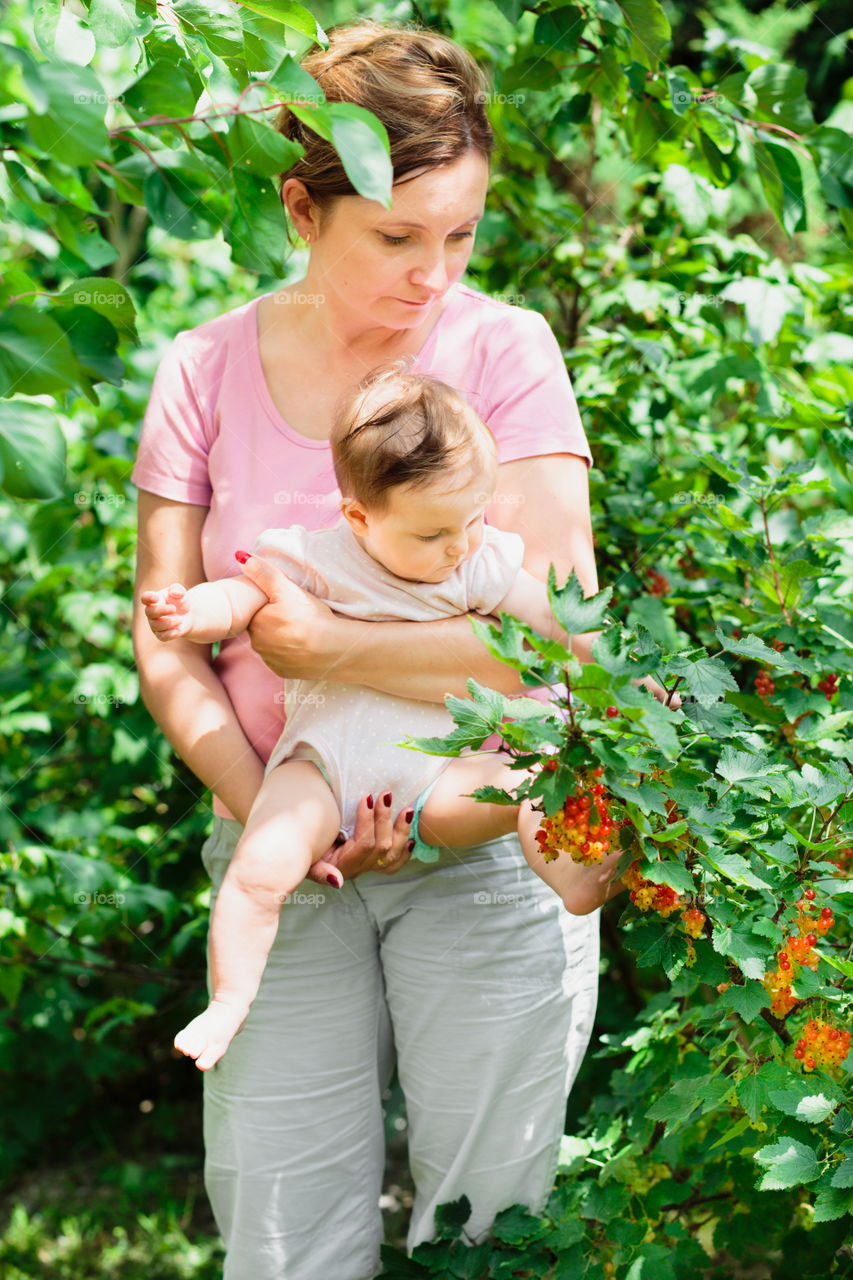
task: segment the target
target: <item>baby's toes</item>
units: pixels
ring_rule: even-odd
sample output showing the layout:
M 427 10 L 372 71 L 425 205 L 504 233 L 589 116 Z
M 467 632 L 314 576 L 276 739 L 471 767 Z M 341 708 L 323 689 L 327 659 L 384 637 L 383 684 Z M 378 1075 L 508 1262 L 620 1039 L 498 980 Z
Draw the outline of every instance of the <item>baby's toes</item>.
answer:
M 223 1055 L 228 1045 L 222 1042 L 211 1042 L 207 1046 L 203 1053 L 197 1056 L 196 1063 L 197 1067 L 202 1071 L 210 1069 Z

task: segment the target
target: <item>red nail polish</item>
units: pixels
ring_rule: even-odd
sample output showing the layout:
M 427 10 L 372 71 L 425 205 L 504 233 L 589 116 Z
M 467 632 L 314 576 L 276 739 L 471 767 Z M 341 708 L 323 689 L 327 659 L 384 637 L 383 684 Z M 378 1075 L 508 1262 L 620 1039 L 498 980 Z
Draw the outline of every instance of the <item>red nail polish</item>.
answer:
M 414 815 L 414 809 L 410 809 L 406 811 L 404 820 L 408 823 L 412 822 Z
M 410 853 L 414 850 L 415 844 L 414 839 L 410 839 L 407 843 L 407 849 Z
M 342 884 L 342 881 L 338 879 L 335 875 L 330 873 L 326 878 L 327 883 L 331 886 L 336 888 L 340 888 Z
M 372 810 L 374 806 L 373 796 L 372 794 L 367 796 L 367 807 Z
M 384 794 L 382 798 L 384 803 L 386 807 L 390 807 L 392 802 L 392 796 L 391 792 L 389 792 Z
M 245 564 L 252 554 L 246 551 L 239 550 L 235 552 L 235 557 L 240 564 Z

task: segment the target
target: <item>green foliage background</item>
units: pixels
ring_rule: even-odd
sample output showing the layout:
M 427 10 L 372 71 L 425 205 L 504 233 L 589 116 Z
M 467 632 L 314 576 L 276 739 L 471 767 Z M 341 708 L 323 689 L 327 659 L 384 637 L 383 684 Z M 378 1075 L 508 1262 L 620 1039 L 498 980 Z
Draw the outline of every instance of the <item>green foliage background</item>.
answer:
M 727 741 L 742 765 L 723 825 L 742 861 L 701 871 L 717 917 L 688 969 L 678 922 L 644 922 L 618 902 L 604 915 L 606 950 L 597 1036 L 572 1100 L 562 1169 L 546 1217 L 509 1213 L 484 1249 L 459 1251 L 464 1209 L 448 1211 L 441 1242 L 408 1261 L 389 1248 L 386 1275 L 731 1276 L 757 1261 L 768 1275 L 848 1276 L 853 1150 L 849 1074 L 804 1078 L 789 1051 L 797 1032 L 764 1019 L 760 981 L 784 935 L 775 913 L 812 882 L 837 917 L 803 1010 L 849 1025 L 851 880 L 829 861 L 851 845 L 851 549 L 853 65 L 842 3 L 590 1 L 566 4 L 453 0 L 414 7 L 404 2 L 359 10 L 363 16 L 421 20 L 458 38 L 488 70 L 498 146 L 488 208 L 466 278 L 479 289 L 544 313 L 561 339 L 597 464 L 590 475 L 600 580 L 612 588 L 611 625 L 633 630 L 661 670 L 700 700 L 684 707 L 699 744 L 690 759 L 672 758 L 634 808 L 648 868 L 661 854 L 654 817 L 669 794 L 684 808 Z M 382 145 L 369 123 L 322 110 L 292 56 L 353 10 L 341 4 L 175 2 L 167 12 L 144 0 L 91 0 L 90 4 L 7 5 L 0 54 L 0 130 L 5 221 L 0 296 L 0 559 L 2 578 L 0 1081 L 6 1101 L 0 1162 L 10 1182 L 8 1227 L 0 1258 L 9 1276 L 76 1275 L 214 1276 L 222 1263 L 198 1190 L 197 1083 L 167 1048 L 200 991 L 207 890 L 197 852 L 209 824 L 208 798 L 155 730 L 138 697 L 129 632 L 136 496 L 128 480 L 150 379 L 170 336 L 300 274 L 304 259 L 288 250 L 274 179 L 290 155 L 267 124 L 275 100 L 296 94 L 336 140 L 360 189 L 381 199 L 388 176 Z M 664 850 L 659 871 L 685 893 L 686 854 Z M 766 707 L 752 690 L 758 669 L 771 669 L 778 692 Z M 831 704 L 815 686 L 827 671 L 841 676 Z M 701 662 L 725 649 L 729 684 Z M 608 741 L 593 704 L 590 733 Z M 70 1169 L 87 1208 L 63 1185 Z

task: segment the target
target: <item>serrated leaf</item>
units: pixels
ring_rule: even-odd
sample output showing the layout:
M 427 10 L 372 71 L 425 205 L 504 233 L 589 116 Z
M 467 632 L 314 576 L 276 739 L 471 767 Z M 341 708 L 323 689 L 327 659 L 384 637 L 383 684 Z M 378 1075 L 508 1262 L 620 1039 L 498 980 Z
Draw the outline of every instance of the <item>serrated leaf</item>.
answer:
M 703 657 L 694 660 L 688 657 L 677 655 L 666 660 L 666 671 L 682 677 L 684 686 L 701 703 L 706 706 L 723 697 L 726 691 L 738 692 L 738 686 L 727 667 L 720 659 Z
M 832 1175 L 831 1184 L 834 1187 L 846 1189 L 853 1188 L 853 1155 L 847 1155 L 841 1164 L 836 1167 Z
M 576 575 L 573 570 L 562 587 L 558 587 L 553 563 L 549 566 L 548 583 L 548 599 L 553 614 L 559 624 L 568 635 L 579 635 L 601 629 L 612 592 L 612 587 L 586 598 Z
M 721 646 L 728 651 L 767 665 L 790 671 L 801 669 L 802 659 L 792 658 L 765 644 L 758 636 L 751 634 L 740 639 L 728 638 L 718 626 L 715 630 L 715 636 Z
M 837 1103 L 823 1093 L 803 1095 L 800 1090 L 780 1089 L 769 1090 L 769 1099 L 773 1106 L 784 1113 L 809 1123 L 817 1123 L 827 1118 L 835 1109 Z
M 784 1138 L 776 1142 L 765 1146 L 755 1153 L 754 1158 L 756 1162 L 764 1166 L 766 1170 L 759 1184 L 759 1190 L 780 1190 L 802 1185 L 817 1179 L 820 1171 L 816 1154 L 812 1148 L 793 1138 Z
M 853 1213 L 853 1194 L 848 1190 L 831 1186 L 820 1191 L 815 1199 L 813 1219 L 815 1223 L 819 1223 L 838 1219 L 848 1213 Z

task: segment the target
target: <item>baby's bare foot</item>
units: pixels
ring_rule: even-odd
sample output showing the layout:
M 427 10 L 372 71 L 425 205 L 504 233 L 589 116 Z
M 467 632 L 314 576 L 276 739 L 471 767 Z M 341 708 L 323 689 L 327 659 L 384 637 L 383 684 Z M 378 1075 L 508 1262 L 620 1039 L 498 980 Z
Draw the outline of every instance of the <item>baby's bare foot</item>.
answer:
M 196 1060 L 197 1067 L 201 1070 L 206 1070 L 213 1066 L 224 1054 L 245 1020 L 246 1015 L 230 1006 L 212 1002 L 204 1012 L 193 1020 L 175 1036 L 174 1045 L 179 1051 Z

